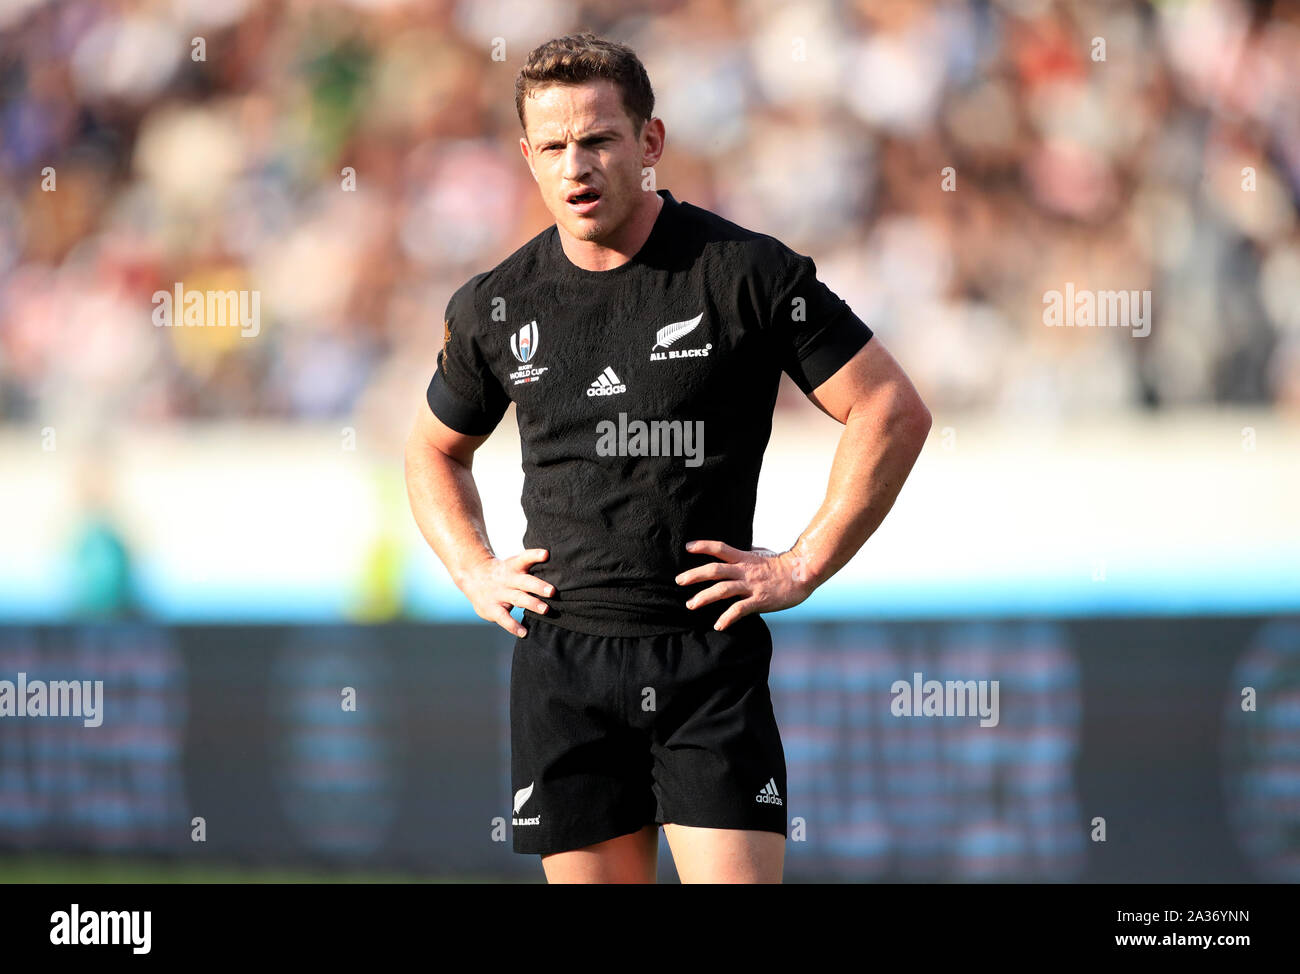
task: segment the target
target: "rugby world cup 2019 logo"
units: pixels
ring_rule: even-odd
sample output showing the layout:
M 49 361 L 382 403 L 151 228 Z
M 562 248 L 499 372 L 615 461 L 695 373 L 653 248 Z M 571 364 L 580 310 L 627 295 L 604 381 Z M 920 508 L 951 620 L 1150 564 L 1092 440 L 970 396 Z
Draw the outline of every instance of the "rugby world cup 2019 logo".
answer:
M 516 359 L 523 364 L 527 364 L 535 355 L 538 345 L 538 328 L 535 320 L 520 328 L 517 334 L 511 336 L 511 349 Z
M 511 351 L 516 360 L 526 367 L 509 374 L 513 385 L 517 385 L 537 381 L 548 368 L 530 368 L 530 363 L 536 358 L 539 347 L 539 329 L 535 319 L 511 334 L 510 343 Z

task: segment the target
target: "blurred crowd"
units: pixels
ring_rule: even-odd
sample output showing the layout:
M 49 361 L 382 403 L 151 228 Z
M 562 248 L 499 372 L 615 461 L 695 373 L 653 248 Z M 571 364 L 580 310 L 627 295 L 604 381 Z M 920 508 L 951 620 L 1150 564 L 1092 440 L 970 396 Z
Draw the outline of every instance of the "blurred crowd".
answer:
M 491 267 L 552 222 L 520 156 L 512 85 L 529 49 L 548 38 L 586 28 L 631 44 L 647 66 L 668 137 L 657 185 L 815 257 L 821 277 L 879 332 L 935 409 L 995 410 L 1017 415 L 1241 403 L 1300 407 L 1300 5 L 1214 0 L 1160 4 L 987 0 L 980 2 L 710 0 L 597 2 L 574 0 L 197 0 L 3 0 L 0 20 L 0 421 L 43 423 L 74 416 L 118 424 L 218 418 L 332 420 L 358 416 L 405 431 L 434 364 L 447 297 L 468 277 Z M 1044 294 L 1070 282 L 1077 289 L 1152 291 L 1152 333 L 1044 326 Z M 184 288 L 259 291 L 260 329 L 155 327 L 151 294 Z

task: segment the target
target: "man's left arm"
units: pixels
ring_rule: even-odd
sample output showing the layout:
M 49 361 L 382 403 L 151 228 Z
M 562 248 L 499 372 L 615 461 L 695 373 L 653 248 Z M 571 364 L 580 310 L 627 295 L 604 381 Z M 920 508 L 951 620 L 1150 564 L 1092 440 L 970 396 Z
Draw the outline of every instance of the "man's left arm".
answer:
M 850 360 L 808 394 L 813 403 L 844 425 L 833 461 L 826 495 L 814 518 L 789 550 L 780 554 L 764 549 L 744 551 L 714 540 L 691 541 L 687 546 L 689 552 L 711 555 L 721 560 L 683 572 L 676 580 L 680 586 L 709 581 L 716 582 L 686 603 L 692 610 L 722 599 L 737 598 L 719 618 L 714 628 L 721 630 L 748 613 L 775 611 L 797 605 L 846 564 L 876 530 L 893 505 L 922 448 L 931 426 L 931 415 L 909 378 L 875 335 Z

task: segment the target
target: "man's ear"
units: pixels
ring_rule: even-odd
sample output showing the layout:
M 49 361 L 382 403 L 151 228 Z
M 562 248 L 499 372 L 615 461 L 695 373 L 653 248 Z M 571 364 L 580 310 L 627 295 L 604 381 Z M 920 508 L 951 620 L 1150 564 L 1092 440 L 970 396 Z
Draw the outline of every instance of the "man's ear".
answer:
M 652 167 L 657 164 L 662 157 L 663 153 L 665 134 L 662 121 L 657 118 L 652 118 L 643 123 L 640 138 L 640 142 L 645 148 L 643 152 L 643 165 Z
M 526 136 L 520 137 L 520 149 L 534 181 L 536 182 L 538 178 L 536 174 L 531 155 L 531 151 Z

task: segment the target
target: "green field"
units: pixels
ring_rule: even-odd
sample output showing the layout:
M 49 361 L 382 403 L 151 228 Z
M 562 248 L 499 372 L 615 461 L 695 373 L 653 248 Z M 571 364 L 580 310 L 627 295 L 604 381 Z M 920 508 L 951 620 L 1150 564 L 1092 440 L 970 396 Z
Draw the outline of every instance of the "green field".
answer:
M 0 860 L 0 884 L 29 883 L 67 884 L 87 883 L 98 884 L 173 883 L 221 884 L 272 883 L 489 883 L 518 880 L 483 876 L 446 876 L 430 877 L 404 873 L 336 871 L 284 868 L 263 868 L 185 863 L 164 863 L 127 859 L 117 860 L 101 858 L 88 859 L 42 856 L 2 856 Z

